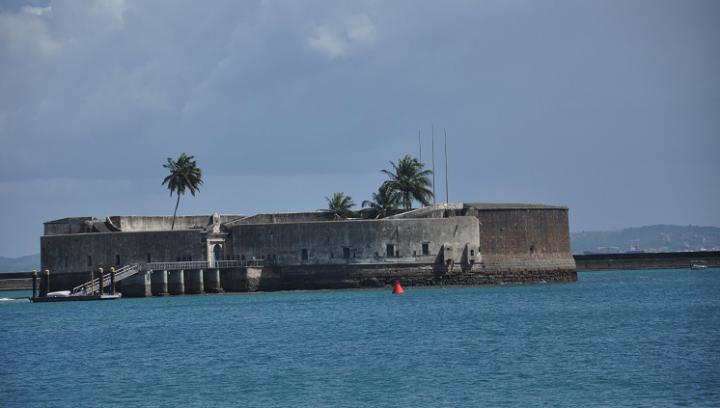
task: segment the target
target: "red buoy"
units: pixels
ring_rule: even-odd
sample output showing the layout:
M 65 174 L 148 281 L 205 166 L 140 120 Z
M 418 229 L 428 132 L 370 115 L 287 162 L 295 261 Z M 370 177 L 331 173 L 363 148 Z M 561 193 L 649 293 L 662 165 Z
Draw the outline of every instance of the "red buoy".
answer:
M 392 293 L 395 294 L 403 294 L 404 292 L 404 290 L 400 284 L 400 282 L 399 281 L 395 281 Z

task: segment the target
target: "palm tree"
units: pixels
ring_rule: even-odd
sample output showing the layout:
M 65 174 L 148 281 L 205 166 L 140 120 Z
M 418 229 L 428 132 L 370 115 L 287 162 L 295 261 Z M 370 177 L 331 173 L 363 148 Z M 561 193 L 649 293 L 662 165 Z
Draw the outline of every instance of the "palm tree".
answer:
M 174 229 L 180 198 L 188 189 L 194 197 L 203 181 L 201 168 L 197 167 L 195 160 L 193 160 L 194 156 L 189 156 L 183 152 L 175 162 L 168 156 L 167 163 L 162 166 L 166 168 L 171 172 L 163 181 L 162 185 L 167 184 L 171 197 L 174 191 L 178 194 L 172 222 L 171 230 Z
M 413 199 L 418 201 L 423 205 L 429 205 L 433 195 L 431 190 L 432 184 L 429 177 L 433 172 L 428 169 L 424 169 L 424 164 L 409 155 L 406 155 L 398 161 L 397 165 L 391 161 L 392 171 L 388 170 L 381 170 L 390 178 L 384 184 L 392 191 L 399 193 L 400 197 L 400 202 L 406 210 L 411 210 Z
M 362 202 L 362 207 L 365 208 L 367 207 L 368 217 L 377 219 L 386 217 L 396 212 L 400 199 L 400 194 L 396 191 L 391 190 L 386 182 L 379 188 L 377 193 L 372 193 L 372 200 L 366 200 Z
M 351 209 L 355 204 L 350 196 L 346 196 L 343 192 L 336 192 L 330 197 L 325 197 L 328 204 L 328 208 L 319 211 L 324 211 L 329 213 L 333 215 L 335 219 L 351 217 L 353 213 Z

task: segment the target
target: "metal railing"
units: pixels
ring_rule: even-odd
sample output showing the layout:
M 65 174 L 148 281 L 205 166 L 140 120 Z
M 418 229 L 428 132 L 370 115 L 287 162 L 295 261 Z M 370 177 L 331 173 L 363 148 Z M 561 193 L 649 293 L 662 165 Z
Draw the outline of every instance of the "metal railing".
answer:
M 111 273 L 105 271 L 102 276 L 102 282 L 100 282 L 100 276 L 73 288 L 71 293 L 79 293 L 83 291 L 86 293 L 94 293 L 96 290 L 102 292 L 104 288 L 110 286 L 111 280 Z M 126 265 L 115 271 L 114 276 L 114 280 L 116 283 L 122 280 L 134 275 L 140 271 L 139 264 L 129 264 L 131 265 Z
M 191 261 L 169 262 L 155 262 L 140 264 L 140 270 L 144 271 L 157 270 L 186 270 L 209 269 L 216 269 L 253 266 L 263 266 L 263 260 L 252 260 L 230 260 L 208 261 Z

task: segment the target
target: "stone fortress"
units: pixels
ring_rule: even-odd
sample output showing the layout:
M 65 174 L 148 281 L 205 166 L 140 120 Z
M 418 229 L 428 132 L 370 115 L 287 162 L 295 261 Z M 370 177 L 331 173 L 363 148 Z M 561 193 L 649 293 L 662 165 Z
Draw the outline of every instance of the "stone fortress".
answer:
M 462 285 L 575 281 L 577 277 L 569 240 L 568 208 L 555 206 L 523 204 L 501 204 L 453 203 L 428 206 L 378 220 L 358 219 L 331 220 L 326 212 L 260 214 L 249 216 L 220 214 L 177 217 L 174 231 L 171 216 L 112 216 L 103 220 L 90 217 L 67 218 L 46 222 L 41 240 L 41 269 L 50 271 L 48 290 L 68 290 L 87 281 L 97 268 L 131 270 L 129 276 L 117 284 L 124 297 L 206 292 L 381 287 L 398 280 L 405 285 Z

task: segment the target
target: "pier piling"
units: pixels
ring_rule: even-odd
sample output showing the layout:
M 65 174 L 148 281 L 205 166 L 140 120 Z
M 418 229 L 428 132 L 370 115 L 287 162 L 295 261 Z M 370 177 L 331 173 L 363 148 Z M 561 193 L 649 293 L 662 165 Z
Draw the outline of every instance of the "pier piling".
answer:
M 153 296 L 164 296 L 168 295 L 168 270 L 153 270 L 151 278 L 151 291 Z
M 172 295 L 181 295 L 185 294 L 185 289 L 184 270 L 175 270 L 170 272 L 169 271 L 168 282 L 168 292 Z
M 185 294 L 200 294 L 204 293 L 203 269 L 194 269 L 186 271 L 185 282 Z
M 210 293 L 220 293 L 225 292 L 221 286 L 220 275 L 220 270 L 216 268 L 213 269 L 208 269 L 204 271 L 204 280 L 205 292 Z

